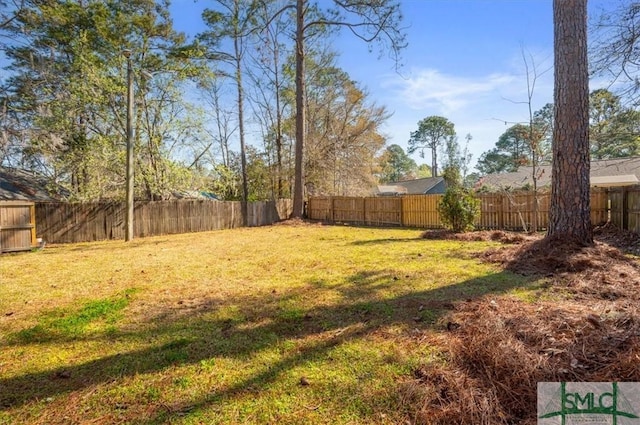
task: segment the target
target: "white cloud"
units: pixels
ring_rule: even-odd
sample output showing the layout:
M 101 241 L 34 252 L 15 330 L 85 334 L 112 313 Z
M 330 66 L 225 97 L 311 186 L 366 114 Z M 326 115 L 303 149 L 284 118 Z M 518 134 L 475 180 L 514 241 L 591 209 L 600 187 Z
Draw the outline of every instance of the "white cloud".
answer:
M 473 155 L 473 165 L 483 152 L 492 148 L 500 136 L 511 124 L 528 121 L 528 108 L 526 104 L 527 96 L 526 76 L 522 70 L 516 69 L 512 72 L 491 74 L 474 77 L 468 76 L 468 70 L 461 70 L 460 75 L 447 73 L 434 69 L 413 70 L 411 78 L 403 78 L 398 75 L 389 75 L 378 83 L 383 94 L 382 101 L 394 114 L 388 122 L 385 130 L 390 136 L 389 143 L 397 143 L 406 148 L 411 131 L 415 130 L 419 120 L 432 115 L 444 116 L 454 123 L 459 139 L 463 144 L 465 135 L 469 133 L 474 137 L 469 147 Z M 546 73 L 538 78 L 533 96 L 532 103 L 534 111 L 551 101 L 553 96 L 553 73 Z M 419 162 L 423 161 L 416 157 Z
M 512 84 L 518 79 L 515 75 L 503 74 L 493 74 L 478 78 L 473 78 L 448 75 L 434 69 L 415 70 L 410 78 L 403 78 L 397 75 L 387 79 L 381 84 L 383 88 L 391 91 L 395 97 L 401 99 L 410 110 L 436 110 L 439 114 L 448 115 L 470 106 L 485 101 L 487 97 L 496 98 L 499 90 L 504 87 Z

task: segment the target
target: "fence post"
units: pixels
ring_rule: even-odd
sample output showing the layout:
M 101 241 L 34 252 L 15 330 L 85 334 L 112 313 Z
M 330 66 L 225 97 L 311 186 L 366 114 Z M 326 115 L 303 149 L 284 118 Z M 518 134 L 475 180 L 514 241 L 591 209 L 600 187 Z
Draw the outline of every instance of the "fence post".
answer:
M 364 197 L 362 198 L 362 202 L 363 208 L 362 206 L 363 214 L 363 219 L 362 223 L 365 225 L 367 225 L 366 208 L 366 198 Z
M 606 196 L 606 205 L 605 210 L 606 222 L 609 223 L 611 222 L 611 207 L 610 188 L 606 188 L 605 190 Z
M 36 220 L 35 203 L 32 203 L 29 208 L 30 212 L 31 237 L 31 245 L 33 246 L 37 246 L 36 224 Z
M 624 186 L 622 190 L 622 226 L 623 230 L 628 230 L 629 224 L 629 217 L 628 194 L 628 190 L 626 186 Z
M 335 209 L 334 200 L 335 202 L 334 197 L 330 196 L 329 198 L 330 210 L 329 209 L 330 215 L 330 221 L 331 223 L 335 223 L 335 219 L 334 212 L 335 214 L 334 207 Z
M 498 220 L 498 225 L 499 229 L 504 230 L 504 197 L 502 194 L 498 194 L 498 200 L 497 204 L 499 208 L 497 216 Z

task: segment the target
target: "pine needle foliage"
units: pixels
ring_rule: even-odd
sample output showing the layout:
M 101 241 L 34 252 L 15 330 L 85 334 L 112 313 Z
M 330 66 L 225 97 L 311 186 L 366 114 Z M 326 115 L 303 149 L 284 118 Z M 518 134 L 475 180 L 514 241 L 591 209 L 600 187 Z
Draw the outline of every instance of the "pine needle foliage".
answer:
M 470 231 L 474 229 L 474 224 L 480 215 L 480 201 L 469 188 L 464 187 L 459 165 L 451 164 L 443 170 L 443 177 L 447 186 L 447 190 L 437 206 L 438 211 L 444 227 L 454 232 L 459 233 Z

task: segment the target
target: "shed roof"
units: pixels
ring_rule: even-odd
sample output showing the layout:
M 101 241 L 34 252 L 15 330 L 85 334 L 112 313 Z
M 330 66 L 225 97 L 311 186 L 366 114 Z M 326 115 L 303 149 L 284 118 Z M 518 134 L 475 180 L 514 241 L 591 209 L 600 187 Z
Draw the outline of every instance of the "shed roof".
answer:
M 24 170 L 0 167 L 0 200 L 44 201 L 57 201 L 47 189 L 47 179 Z

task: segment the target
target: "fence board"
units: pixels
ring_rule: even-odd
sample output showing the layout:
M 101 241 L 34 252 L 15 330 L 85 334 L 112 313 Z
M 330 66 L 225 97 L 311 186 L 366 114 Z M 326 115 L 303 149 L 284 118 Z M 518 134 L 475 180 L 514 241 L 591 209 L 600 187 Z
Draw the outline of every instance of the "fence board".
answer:
M 205 231 L 243 227 L 242 206 L 241 202 L 224 202 L 205 200 L 175 200 L 173 201 L 154 201 L 136 202 L 134 209 L 134 236 L 137 237 Z M 124 219 L 126 212 L 126 204 L 114 202 L 98 203 L 48 203 L 37 203 L 34 216 L 37 224 L 38 235 L 49 243 L 71 243 L 124 238 Z M 252 202 L 247 205 L 247 226 L 267 225 L 288 218 L 292 207 L 290 199 L 276 201 Z
M 407 196 L 402 196 L 402 224 L 406 227 L 431 228 L 441 228 L 442 226 L 437 208 L 437 205 L 443 195 L 409 195 Z
M 609 220 L 609 196 L 606 189 L 592 189 L 591 192 L 590 205 L 591 203 L 591 223 L 596 226 L 606 224 Z
M 0 201 L 0 253 L 5 252 L 28 250 L 36 246 L 36 237 L 35 218 L 34 203 L 23 201 Z
M 627 218 L 626 223 L 623 223 L 627 229 L 633 232 L 640 233 L 640 189 L 638 188 L 623 190 L 623 203 L 626 199 L 626 211 Z
M 328 221 L 333 221 L 333 215 L 331 205 L 331 197 L 313 197 L 308 200 L 307 206 L 307 215 L 311 220 Z
M 348 198 L 350 197 L 336 197 L 332 199 L 333 222 L 338 222 L 359 224 L 364 224 L 365 220 L 364 221 L 365 209 L 364 198 L 358 197 Z
M 622 188 L 610 189 L 608 193 L 609 200 L 610 206 L 609 204 L 610 212 L 609 210 L 610 222 L 618 228 L 624 228 L 624 202 L 623 204 L 624 197 L 624 193 Z
M 376 198 L 364 198 L 364 204 L 365 212 L 364 216 L 365 224 L 373 226 L 402 226 L 402 202 L 400 198 L 394 197 L 378 197 Z
M 535 213 L 535 203 L 536 199 L 532 192 L 515 192 L 513 193 L 505 192 L 497 195 L 502 201 L 502 205 L 500 209 L 502 216 L 500 220 L 502 226 L 496 227 L 485 227 L 488 228 L 497 228 L 507 230 L 529 230 L 533 228 Z M 545 229 L 548 225 L 548 214 L 550 202 L 549 194 L 545 193 L 539 193 L 537 197 L 538 206 L 537 219 L 537 230 Z M 481 211 L 482 215 L 486 211 Z

